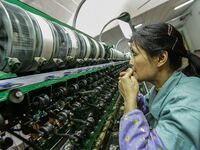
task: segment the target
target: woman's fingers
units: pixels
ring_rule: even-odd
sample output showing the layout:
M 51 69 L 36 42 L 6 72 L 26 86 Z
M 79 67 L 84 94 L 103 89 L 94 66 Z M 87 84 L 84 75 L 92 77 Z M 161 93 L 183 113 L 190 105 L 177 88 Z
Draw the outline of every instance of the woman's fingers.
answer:
M 131 76 L 131 81 L 135 83 L 137 82 L 136 78 L 133 76 Z
M 124 71 L 122 72 L 120 72 L 120 77 L 124 76 L 126 72 Z
M 134 84 L 134 90 L 138 92 L 139 90 L 139 84 L 137 80 L 134 76 L 131 76 L 131 80 Z
M 124 90 L 122 85 L 121 80 L 119 80 L 118 85 L 118 89 L 121 95 L 124 96 Z
M 131 77 L 131 76 L 133 72 L 134 71 L 130 68 L 129 67 L 123 77 Z
M 133 91 L 132 90 L 134 86 L 134 83 L 131 79 L 131 78 L 133 71 L 130 67 L 126 72 L 121 72 L 120 75 L 118 84 L 118 88 L 120 93 L 123 97 L 125 99 L 128 97 L 130 97 L 130 94 L 131 96 Z
M 126 73 L 132 70 L 133 69 L 129 68 L 125 71 L 123 71 L 119 73 L 119 76 L 122 77 L 126 74 L 128 74 Z
M 133 71 L 131 68 L 128 68 L 127 71 L 120 72 L 119 79 L 119 80 L 124 76 L 126 75 L 130 77 Z

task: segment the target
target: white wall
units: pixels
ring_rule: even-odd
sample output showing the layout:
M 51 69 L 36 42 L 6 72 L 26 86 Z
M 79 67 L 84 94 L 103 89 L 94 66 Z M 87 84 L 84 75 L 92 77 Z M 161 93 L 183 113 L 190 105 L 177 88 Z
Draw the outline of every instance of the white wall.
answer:
M 185 20 L 178 20 L 171 22 L 169 23 L 171 23 L 179 29 L 180 32 L 181 30 L 184 34 L 189 47 L 189 50 L 194 51 L 192 50 L 200 49 L 200 0 L 196 0 L 191 6 L 183 15 L 188 13 L 191 12 L 191 15 L 188 15 Z M 118 40 L 120 40 L 123 36 L 123 35 L 119 27 L 119 26 L 102 34 L 102 41 L 105 41 L 107 44 L 114 45 L 116 44 Z M 119 49 L 121 51 L 129 52 L 129 48 L 127 42 L 127 41 L 125 41 L 121 43 L 120 42 Z M 97 35 L 96 40 L 98 40 L 98 36 Z
M 200 49 L 200 0 L 196 0 L 192 5 L 190 11 L 191 9 L 191 14 L 186 21 L 183 27 L 183 30 L 186 36 L 186 38 L 190 47 L 191 51 L 198 49 Z

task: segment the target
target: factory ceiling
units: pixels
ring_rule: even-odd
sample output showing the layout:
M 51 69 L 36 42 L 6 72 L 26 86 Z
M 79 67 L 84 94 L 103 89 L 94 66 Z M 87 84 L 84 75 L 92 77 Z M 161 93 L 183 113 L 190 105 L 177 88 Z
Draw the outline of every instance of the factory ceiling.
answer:
M 188 8 L 191 4 L 181 8 L 182 9 L 174 10 L 175 7 L 189 0 L 121 0 L 115 1 L 117 0 L 86 0 L 86 1 L 81 8 L 77 19 L 77 23 L 76 28 L 84 32 L 93 37 L 98 36 L 103 26 L 110 20 L 114 18 L 120 14 L 125 11 L 130 13 L 132 20 L 132 24 L 136 25 L 141 23 L 146 24 L 164 21 L 165 22 L 183 14 Z M 49 1 L 43 0 L 20 0 L 56 18 L 61 21 L 66 23 L 72 26 L 72 22 L 75 11 L 81 1 L 82 0 L 47 0 Z M 117 26 L 119 22 L 115 21 L 109 25 L 105 30 L 109 30 Z

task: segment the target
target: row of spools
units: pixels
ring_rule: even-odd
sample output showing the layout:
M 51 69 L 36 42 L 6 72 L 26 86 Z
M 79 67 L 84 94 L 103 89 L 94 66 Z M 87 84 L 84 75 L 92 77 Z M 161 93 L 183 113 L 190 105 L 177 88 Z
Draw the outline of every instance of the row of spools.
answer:
M 4 1 L 0 1 L 0 16 L 1 14 L 0 23 L 0 71 L 9 72 L 26 72 L 35 71 L 39 69 L 49 69 L 63 67 L 63 64 L 70 63 L 69 59 L 70 60 L 83 59 L 85 60 L 90 59 L 101 59 L 118 60 L 122 60 L 126 59 L 123 53 L 115 49 L 111 48 L 81 33 L 66 27 L 53 22 L 48 21 L 44 18 L 26 11 L 19 7 Z

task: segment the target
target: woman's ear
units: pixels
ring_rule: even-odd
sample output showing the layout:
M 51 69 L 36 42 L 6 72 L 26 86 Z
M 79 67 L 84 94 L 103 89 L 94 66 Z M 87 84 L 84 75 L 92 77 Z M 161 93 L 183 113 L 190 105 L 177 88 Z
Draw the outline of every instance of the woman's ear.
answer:
M 157 67 L 163 67 L 161 66 L 165 65 L 168 60 L 168 52 L 167 51 L 163 51 L 162 53 L 157 56 L 157 61 L 156 59 L 157 63 Z

